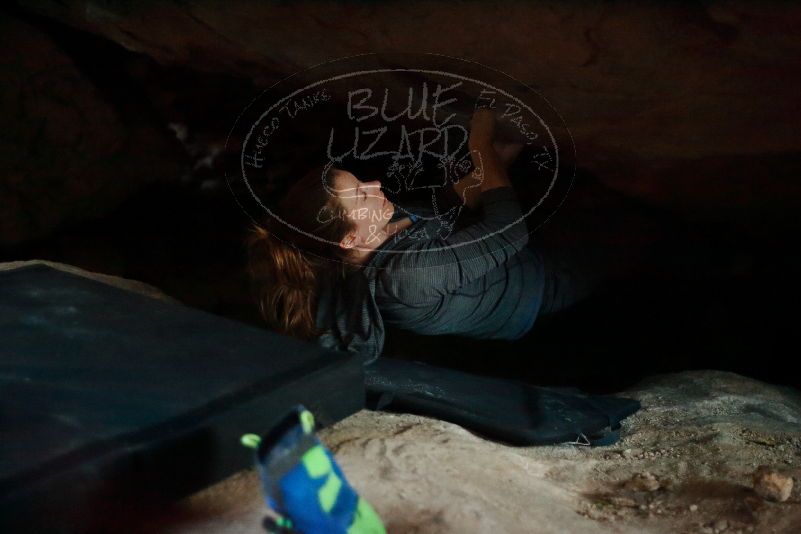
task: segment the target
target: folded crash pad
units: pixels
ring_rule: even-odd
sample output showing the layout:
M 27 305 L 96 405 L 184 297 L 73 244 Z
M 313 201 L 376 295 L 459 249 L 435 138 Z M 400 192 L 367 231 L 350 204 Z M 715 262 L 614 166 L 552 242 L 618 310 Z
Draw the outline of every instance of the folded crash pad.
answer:
M 623 397 L 588 394 L 574 388 L 541 387 L 511 380 L 480 376 L 418 362 L 383 357 L 366 367 L 367 408 L 378 410 L 405 411 L 434 417 L 455 423 L 491 438 L 518 445 L 536 445 L 566 443 L 581 445 L 607 445 L 615 442 L 619 436 L 620 421 L 640 409 L 639 401 Z
M 0 532 L 93 530 L 100 519 L 145 502 L 177 498 L 211 484 L 240 469 L 250 467 L 251 456 L 238 442 L 242 433 L 263 431 L 278 417 L 299 403 L 309 407 L 322 427 L 356 412 L 364 406 L 363 366 L 346 353 L 323 350 L 317 346 L 177 304 L 161 301 L 42 265 L 0 272 L 0 511 Z

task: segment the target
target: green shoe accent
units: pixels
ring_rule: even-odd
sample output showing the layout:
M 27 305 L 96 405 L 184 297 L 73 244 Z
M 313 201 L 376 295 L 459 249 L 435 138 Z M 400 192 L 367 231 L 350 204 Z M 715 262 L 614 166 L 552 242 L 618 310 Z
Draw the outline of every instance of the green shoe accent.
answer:
M 385 528 L 380 518 L 368 502 L 360 497 L 358 501 L 353 523 L 348 529 L 347 534 L 386 534 Z
M 323 485 L 318 491 L 318 499 L 322 508 L 326 513 L 330 512 L 334 505 L 342 485 L 341 479 L 333 472 L 331 472 Z
M 240 441 L 243 446 L 253 449 L 257 449 L 261 442 L 261 437 L 255 434 L 246 434 L 240 437 Z
M 292 527 L 292 522 L 291 520 L 287 518 L 282 516 L 278 516 L 275 520 L 276 525 L 279 527 L 287 529 L 291 529 Z
M 331 463 L 322 446 L 318 445 L 308 450 L 302 457 L 302 461 L 310 477 L 315 479 L 327 475 L 332 469 Z
M 301 424 L 303 429 L 306 434 L 311 434 L 314 429 L 315 422 L 313 414 L 309 410 L 305 410 L 300 414 L 300 418 Z

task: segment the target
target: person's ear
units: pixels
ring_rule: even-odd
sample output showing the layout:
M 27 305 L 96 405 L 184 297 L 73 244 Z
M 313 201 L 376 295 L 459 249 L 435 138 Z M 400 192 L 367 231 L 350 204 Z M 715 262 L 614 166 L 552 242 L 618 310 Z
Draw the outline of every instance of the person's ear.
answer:
M 357 237 L 355 232 L 351 231 L 339 242 L 340 246 L 344 249 L 350 249 L 356 246 L 357 241 Z

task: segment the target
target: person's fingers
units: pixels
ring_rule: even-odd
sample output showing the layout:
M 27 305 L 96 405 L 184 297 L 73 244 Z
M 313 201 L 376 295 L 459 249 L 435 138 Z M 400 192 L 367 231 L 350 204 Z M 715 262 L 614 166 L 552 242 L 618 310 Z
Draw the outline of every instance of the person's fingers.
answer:
M 471 123 L 483 125 L 495 124 L 496 120 L 495 112 L 488 108 L 479 108 L 474 111 L 471 119 Z
M 524 147 L 524 144 L 519 142 L 504 142 L 494 141 L 493 146 L 501 161 L 506 167 L 510 166 L 516 159 Z

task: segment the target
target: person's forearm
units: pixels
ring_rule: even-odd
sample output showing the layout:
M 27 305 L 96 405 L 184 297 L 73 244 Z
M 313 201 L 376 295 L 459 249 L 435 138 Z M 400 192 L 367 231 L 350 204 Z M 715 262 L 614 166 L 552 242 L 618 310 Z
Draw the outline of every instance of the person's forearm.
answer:
M 480 204 L 481 196 L 481 177 L 476 175 L 475 171 L 472 171 L 465 175 L 457 182 L 452 185 L 455 192 L 460 199 L 463 205 L 471 209 L 477 209 Z

